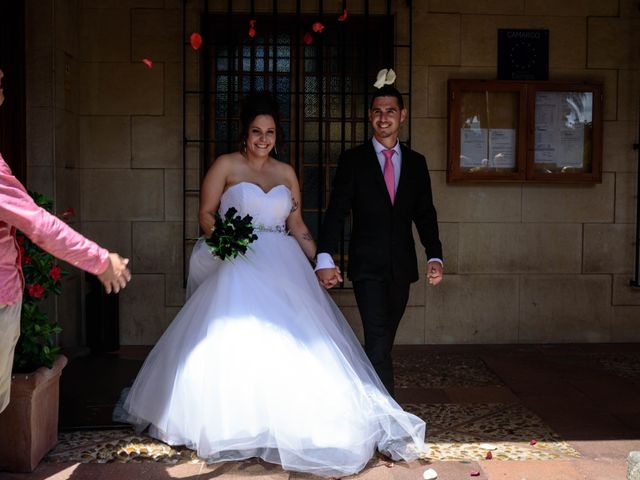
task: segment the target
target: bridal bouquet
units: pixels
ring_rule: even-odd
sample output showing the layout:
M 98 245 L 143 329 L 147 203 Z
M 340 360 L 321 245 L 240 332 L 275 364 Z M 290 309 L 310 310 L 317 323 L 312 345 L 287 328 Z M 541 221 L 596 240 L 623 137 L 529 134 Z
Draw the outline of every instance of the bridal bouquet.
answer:
M 223 260 L 236 257 L 245 254 L 249 244 L 258 239 L 254 231 L 252 223 L 253 218 L 249 215 L 243 217 L 236 215 L 237 211 L 234 207 L 230 207 L 222 218 L 219 213 L 215 213 L 215 225 L 210 238 L 204 239 L 211 254 L 218 257 Z

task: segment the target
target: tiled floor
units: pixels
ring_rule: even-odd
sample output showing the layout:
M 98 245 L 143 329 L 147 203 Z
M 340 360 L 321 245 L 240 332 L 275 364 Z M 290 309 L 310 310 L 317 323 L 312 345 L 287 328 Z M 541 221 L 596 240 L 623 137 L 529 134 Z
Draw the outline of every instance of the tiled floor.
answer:
M 436 470 L 440 480 L 469 478 L 490 479 L 560 480 L 565 479 L 614 480 L 626 478 L 626 457 L 631 450 L 640 450 L 640 345 L 613 345 L 399 347 L 395 353 L 398 401 L 408 410 L 424 418 L 428 426 L 428 452 L 424 458 L 409 465 L 388 463 L 383 457 L 375 457 L 357 479 L 402 478 L 420 480 L 427 467 Z M 255 460 L 207 465 L 186 448 L 171 448 L 153 439 L 110 424 L 110 412 L 121 388 L 127 385 L 135 375 L 146 352 L 142 350 L 85 358 L 81 361 L 71 362 L 63 374 L 60 442 L 33 474 L 0 474 L 3 480 L 173 478 L 207 479 L 224 476 L 230 479 L 254 477 L 283 479 L 310 476 L 285 472 L 277 466 Z M 102 378 L 87 374 L 96 371 L 110 372 Z

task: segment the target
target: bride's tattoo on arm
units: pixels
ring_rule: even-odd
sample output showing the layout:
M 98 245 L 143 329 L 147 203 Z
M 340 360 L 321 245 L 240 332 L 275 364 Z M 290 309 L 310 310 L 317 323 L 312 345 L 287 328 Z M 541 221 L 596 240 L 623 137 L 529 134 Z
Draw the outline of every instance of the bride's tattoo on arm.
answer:
M 295 200 L 296 199 L 292 197 L 292 205 L 290 213 L 292 213 L 298 209 L 299 207 L 299 202 Z
M 301 237 L 303 240 L 312 241 L 313 241 L 313 238 L 311 234 L 307 231 L 303 233 Z

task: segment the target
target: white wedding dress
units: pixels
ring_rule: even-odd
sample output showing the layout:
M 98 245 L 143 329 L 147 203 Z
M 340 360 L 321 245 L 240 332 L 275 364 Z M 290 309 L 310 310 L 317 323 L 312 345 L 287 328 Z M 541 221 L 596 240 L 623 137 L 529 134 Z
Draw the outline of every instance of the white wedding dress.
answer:
M 171 445 L 187 445 L 209 462 L 260 457 L 269 462 L 281 464 L 284 469 L 334 477 L 357 473 L 364 468 L 376 449 L 394 459 L 415 460 L 424 448 L 425 423 L 417 417 L 404 411 L 387 393 L 346 320 L 319 282 L 296 240 L 284 232 L 284 224 L 292 205 L 291 193 L 285 185 L 278 185 L 267 193 L 253 183 L 243 182 L 227 188 L 221 199 L 220 213 L 234 206 L 241 215 L 252 214 L 258 237 L 245 256 L 224 262 L 211 255 L 202 241 L 195 246 L 191 259 L 187 302 L 151 352 L 128 394 L 124 406 L 130 421 L 144 427 L 150 424 L 150 434 Z

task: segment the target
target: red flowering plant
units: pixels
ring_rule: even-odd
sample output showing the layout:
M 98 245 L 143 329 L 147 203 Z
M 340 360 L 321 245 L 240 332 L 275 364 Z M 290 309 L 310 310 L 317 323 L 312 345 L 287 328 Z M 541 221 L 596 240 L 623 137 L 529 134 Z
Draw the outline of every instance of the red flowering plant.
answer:
M 69 273 L 59 266 L 54 256 L 40 248 L 19 230 L 16 237 L 20 249 L 22 267 L 25 283 L 23 295 L 21 317 L 21 330 L 19 339 L 15 349 L 13 371 L 25 373 L 33 371 L 42 366 L 51 367 L 54 360 L 60 349 L 56 344 L 56 336 L 63 330 L 57 321 L 51 321 L 46 312 L 41 311 L 41 304 L 50 294 L 59 295 L 61 291 L 61 279 Z M 29 192 L 36 204 L 51 213 L 53 206 L 52 200 L 45 196 L 34 192 Z M 60 217 L 64 220 L 68 220 L 73 214 L 73 209 L 67 209 Z

